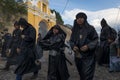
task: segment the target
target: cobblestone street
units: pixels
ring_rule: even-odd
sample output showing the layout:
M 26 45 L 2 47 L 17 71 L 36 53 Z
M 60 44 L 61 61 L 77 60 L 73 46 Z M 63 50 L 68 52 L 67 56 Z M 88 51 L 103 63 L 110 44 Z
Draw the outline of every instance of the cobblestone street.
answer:
M 105 67 L 101 67 L 97 65 L 96 64 L 96 68 L 94 80 L 120 80 L 120 73 L 118 72 L 109 73 L 108 70 L 109 69 Z M 48 56 L 49 55 L 45 54 L 44 55 L 45 62 L 44 60 L 42 64 L 42 68 L 39 72 L 39 75 L 37 79 L 35 80 L 47 80 L 47 76 L 46 78 L 47 74 L 48 64 Z M 0 70 L 0 80 L 15 80 L 15 73 L 14 75 L 15 66 L 11 66 L 10 71 L 4 71 Z M 78 72 L 77 71 L 75 65 L 71 66 L 68 64 L 70 76 L 70 80 L 79 80 Z M 30 80 L 30 78 L 32 75 L 32 73 L 24 75 L 23 80 Z M 0 68 L 3 68 L 5 64 L 5 61 L 0 61 Z
M 120 72 L 114 72 L 110 73 L 108 72 L 108 68 L 104 67 L 103 67 L 96 65 L 95 76 L 94 75 L 94 80 L 120 80 Z M 35 80 L 47 80 L 47 76 L 48 64 L 48 52 L 44 52 L 44 59 L 42 63 L 42 68 L 39 72 L 39 75 L 37 79 Z M 0 80 L 15 80 L 15 73 L 14 75 L 15 66 L 11 66 L 10 71 L 6 71 L 8 72 L 0 70 Z M 72 66 L 68 64 L 69 71 L 70 75 L 70 80 L 80 80 L 78 74 L 78 73 L 75 66 L 73 59 L 73 58 L 66 54 L 66 57 L 70 59 L 69 60 L 73 63 L 73 66 Z M 67 39 L 65 40 L 69 40 L 70 33 L 71 31 L 70 30 L 65 28 L 66 27 L 62 27 L 65 31 L 67 34 Z M 32 75 L 32 73 L 24 75 L 23 80 L 30 80 L 30 78 Z M 0 60 L 0 68 L 3 68 L 5 64 L 5 61 Z

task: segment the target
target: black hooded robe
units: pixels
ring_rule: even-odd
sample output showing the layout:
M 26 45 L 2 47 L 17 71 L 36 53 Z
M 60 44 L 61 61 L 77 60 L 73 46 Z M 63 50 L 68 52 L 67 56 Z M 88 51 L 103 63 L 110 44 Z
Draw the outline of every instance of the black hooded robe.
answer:
M 110 38 L 114 41 L 116 38 L 116 37 L 111 35 L 111 27 L 107 24 L 106 20 L 103 19 L 101 22 L 102 26 L 100 37 L 100 57 L 99 62 L 98 60 L 99 65 L 105 64 L 109 64 L 109 58 L 110 54 L 109 56 L 110 50 L 110 44 L 112 44 L 108 42 L 109 37 Z
M 36 31 L 34 27 L 33 29 L 33 26 L 29 24 L 29 25 L 26 26 L 22 32 L 23 33 L 21 34 L 26 36 L 22 39 L 20 47 L 20 51 L 18 60 L 18 64 L 19 62 L 18 66 L 15 71 L 15 74 L 23 75 L 27 73 L 34 72 L 38 71 L 38 70 L 40 67 L 35 64 L 36 56 L 37 58 L 36 54 L 37 52 L 35 47 L 36 37 Z
M 12 38 L 10 33 L 6 33 L 2 38 L 4 41 L 2 46 L 1 57 L 7 57 L 6 52 L 7 48 L 8 50 L 10 46 L 11 38 Z
M 75 62 L 80 76 L 80 80 L 93 80 L 94 73 L 95 69 L 95 50 L 98 40 L 98 36 L 96 31 L 93 26 L 89 25 L 85 20 L 85 23 L 81 26 L 77 24 L 76 19 L 74 22 L 74 26 L 72 30 L 71 38 L 70 39 L 70 43 L 73 50 L 74 45 L 75 47 L 76 45 L 79 49 L 83 46 L 86 45 L 88 46 L 88 50 L 84 52 L 82 51 L 80 51 L 81 57 L 82 58 L 79 58 L 75 56 Z M 82 17 L 86 20 L 86 17 L 85 19 L 83 15 Z
M 48 79 L 46 80 L 68 80 L 69 76 L 68 70 L 67 67 L 65 58 L 65 54 L 63 53 L 63 49 L 64 43 L 66 36 L 65 32 L 57 25 L 53 27 L 48 33 L 43 40 L 44 41 L 49 41 L 47 45 L 46 42 L 42 42 L 41 45 L 43 49 L 51 50 L 49 52 L 49 58 L 48 73 Z M 53 28 L 57 28 L 59 31 L 59 33 L 55 35 L 53 33 Z
M 41 59 L 43 56 L 43 52 L 42 48 L 39 44 L 39 43 L 42 39 L 41 36 L 38 36 L 37 41 L 36 47 L 38 55 L 38 59 Z
M 11 51 L 8 57 L 7 64 L 9 65 L 13 65 L 17 64 L 17 58 L 18 56 L 17 49 L 21 42 L 21 30 L 20 29 L 16 29 L 13 31 L 12 38 L 10 44 L 11 48 L 10 46 Z
M 120 30 L 118 33 L 118 47 L 120 50 Z

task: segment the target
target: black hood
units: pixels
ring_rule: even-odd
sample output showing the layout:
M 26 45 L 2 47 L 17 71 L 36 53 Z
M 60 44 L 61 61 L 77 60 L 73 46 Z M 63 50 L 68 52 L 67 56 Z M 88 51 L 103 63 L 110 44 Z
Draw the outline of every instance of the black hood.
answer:
M 59 25 L 54 25 L 48 32 L 44 38 L 43 39 L 43 40 L 47 39 L 51 37 L 52 34 L 53 36 L 53 30 L 54 28 L 59 30 L 59 33 L 57 34 L 63 34 L 66 38 L 66 33 L 63 31 Z
M 18 22 L 18 25 L 22 26 L 24 28 L 28 28 L 26 27 L 32 26 L 32 25 L 28 23 L 26 19 L 22 18 L 20 18 Z
M 81 12 L 76 15 L 76 19 L 83 18 L 84 18 L 85 21 L 87 21 L 87 15 L 85 13 Z
M 76 41 L 79 35 L 79 30 L 84 27 L 81 26 L 87 27 L 90 26 L 88 22 L 87 21 L 87 15 L 85 13 L 81 12 L 77 14 L 76 17 L 76 18 L 74 21 L 72 31 L 72 35 L 71 36 L 74 40 L 75 41 Z M 83 25 L 80 26 L 77 22 L 76 20 L 77 19 L 79 18 L 84 18 L 85 21 Z
M 103 18 L 101 21 L 101 26 L 103 27 L 107 27 L 108 26 L 107 21 Z

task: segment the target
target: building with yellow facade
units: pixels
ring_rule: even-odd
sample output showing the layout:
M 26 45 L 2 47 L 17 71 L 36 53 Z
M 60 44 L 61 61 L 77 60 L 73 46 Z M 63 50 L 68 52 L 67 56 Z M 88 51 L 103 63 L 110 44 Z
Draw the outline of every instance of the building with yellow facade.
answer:
M 36 28 L 37 34 L 40 33 L 41 33 L 42 37 L 44 37 L 47 32 L 52 26 L 56 24 L 56 17 L 55 13 L 52 13 L 49 7 L 49 0 L 29 0 L 25 3 L 27 3 L 28 13 L 28 22 L 30 23 Z

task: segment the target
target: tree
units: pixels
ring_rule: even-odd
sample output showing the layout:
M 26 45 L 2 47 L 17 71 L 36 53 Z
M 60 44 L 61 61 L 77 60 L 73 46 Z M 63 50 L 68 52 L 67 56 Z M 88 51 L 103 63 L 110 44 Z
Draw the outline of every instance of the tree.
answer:
M 16 17 L 20 14 L 26 14 L 27 12 L 26 7 L 22 5 L 20 5 L 14 0 L 1 0 L 0 3 L 0 10 L 2 17 L 3 15 L 2 20 L 3 18 L 6 22 L 7 21 L 11 20 L 13 16 Z
M 64 23 L 64 21 L 63 21 L 61 16 L 60 13 L 54 10 L 51 10 L 52 14 L 54 11 L 56 15 L 56 23 L 59 24 L 63 25 Z

